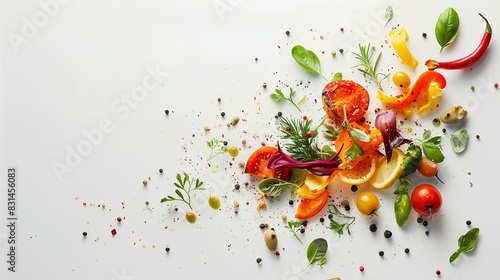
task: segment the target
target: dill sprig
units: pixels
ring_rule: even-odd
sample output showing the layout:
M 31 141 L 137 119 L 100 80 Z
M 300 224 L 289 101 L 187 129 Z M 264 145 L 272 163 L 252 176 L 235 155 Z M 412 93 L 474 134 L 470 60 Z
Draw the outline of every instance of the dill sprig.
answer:
M 381 57 L 381 53 L 379 53 L 372 66 L 372 58 L 374 54 L 374 50 L 371 48 L 370 43 L 367 45 L 363 45 L 359 44 L 359 53 L 353 53 L 355 56 L 361 63 L 352 67 L 355 68 L 364 74 L 370 76 L 376 84 L 379 90 L 383 91 L 381 84 L 381 82 L 389 77 L 390 73 L 385 74 L 381 73 L 377 73 L 377 67 Z M 383 77 L 379 81 L 379 76 Z
M 217 155 L 224 154 L 228 153 L 228 149 L 225 144 L 224 146 L 224 141 L 219 139 L 215 139 L 214 137 L 214 139 L 207 141 L 207 145 L 210 149 L 210 153 L 207 159 L 207 161 L 209 161 L 216 157 Z
M 282 134 L 281 138 L 288 141 L 283 144 L 290 156 L 299 161 L 305 162 L 307 161 L 321 159 L 322 152 L 317 143 L 318 128 L 321 126 L 325 118 L 322 119 L 321 124 L 314 128 L 312 128 L 312 119 L 292 118 L 281 117 L 280 122 L 281 130 Z

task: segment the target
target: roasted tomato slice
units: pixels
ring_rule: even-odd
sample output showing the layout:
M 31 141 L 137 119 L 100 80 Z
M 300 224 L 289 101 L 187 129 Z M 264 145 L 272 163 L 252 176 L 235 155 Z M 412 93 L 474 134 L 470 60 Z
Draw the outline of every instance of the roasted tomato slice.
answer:
M 254 151 L 250 156 L 247 161 L 245 169 L 246 174 L 254 175 L 269 178 L 276 178 L 287 181 L 291 179 L 292 169 L 290 168 L 286 168 L 282 167 L 270 169 L 267 165 L 269 158 L 278 152 L 278 148 L 270 146 L 263 146 Z
M 369 106 L 370 100 L 369 94 L 365 88 L 359 84 L 350 80 L 342 80 L 344 79 L 330 82 L 324 88 L 322 94 L 322 99 L 324 110 L 333 121 L 337 124 L 341 124 L 344 119 L 344 106 L 346 113 L 349 122 L 357 121 L 365 115 Z

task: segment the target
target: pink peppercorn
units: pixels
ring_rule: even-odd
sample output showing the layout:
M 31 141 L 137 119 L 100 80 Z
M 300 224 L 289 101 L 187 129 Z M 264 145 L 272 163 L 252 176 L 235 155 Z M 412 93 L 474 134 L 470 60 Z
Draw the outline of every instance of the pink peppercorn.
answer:
M 365 269 L 364 266 L 360 266 L 359 269 L 362 273 Z

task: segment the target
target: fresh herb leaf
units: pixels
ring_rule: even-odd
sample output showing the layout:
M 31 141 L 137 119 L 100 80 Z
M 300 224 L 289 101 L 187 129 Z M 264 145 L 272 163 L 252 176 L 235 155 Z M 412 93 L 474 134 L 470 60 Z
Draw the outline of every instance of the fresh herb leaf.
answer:
M 288 228 L 299 242 L 302 243 L 303 243 L 299 236 L 297 234 L 298 230 L 299 232 L 304 222 L 302 221 L 288 221 L 287 224 L 288 225 L 284 227 L 287 228 Z
M 331 215 L 349 221 L 345 223 L 340 223 L 332 218 L 328 218 L 330 219 L 330 229 L 336 231 L 339 235 L 343 235 L 345 229 L 349 235 L 351 234 L 350 230 L 350 226 L 354 223 L 355 219 L 355 217 L 344 215 L 335 205 L 331 204 L 329 206 L 329 214 L 333 214 Z
M 387 20 L 384 26 L 388 26 L 387 25 L 392 19 L 394 15 L 394 12 L 392 6 L 389 5 L 386 9 L 385 12 L 385 19 Z
M 474 250 L 479 236 L 479 232 L 480 232 L 479 228 L 472 228 L 465 234 L 461 236 L 458 240 L 458 244 L 459 248 L 450 256 L 449 262 L 451 263 L 457 259 L 461 253 L 466 253 Z
M 196 178 L 192 178 L 184 171 L 182 177 L 180 173 L 176 175 L 176 182 L 173 183 L 176 188 L 174 192 L 178 197 L 171 196 L 169 195 L 165 197 L 160 200 L 161 203 L 165 202 L 174 201 L 181 201 L 187 204 L 192 211 L 193 209 L 191 203 L 191 191 L 198 190 L 206 190 L 202 186 L 203 182 Z
M 225 154 L 228 152 L 228 148 L 222 143 L 224 143 L 222 140 L 213 138 L 215 139 L 207 141 L 207 145 L 210 149 L 210 153 L 207 159 L 207 161 L 209 161 L 216 157 L 216 156 L 221 154 Z
M 290 181 L 285 181 L 280 179 L 274 178 L 267 178 L 260 181 L 258 185 L 260 191 L 272 197 L 280 196 L 282 194 L 290 188 L 293 191 L 300 187 L 303 183 L 307 175 L 307 170 L 294 168 L 292 171 L 292 176 Z
M 309 266 L 316 262 L 318 262 L 320 266 L 321 266 L 326 263 L 326 257 L 325 257 L 328 249 L 328 245 L 327 241 L 323 238 L 317 238 L 312 241 L 308 247 L 307 252 L 308 265 L 299 273 L 301 273 L 306 270 Z
M 466 148 L 469 138 L 467 130 L 464 128 L 458 128 L 458 129 L 454 131 L 450 138 L 450 140 L 451 146 L 454 152 L 459 153 L 463 152 Z
M 290 140 L 284 143 L 284 146 L 292 158 L 302 162 L 313 160 L 321 159 L 322 155 L 322 152 L 317 143 L 318 128 L 324 122 L 324 118 L 317 127 L 313 128 L 312 125 L 312 119 L 292 118 L 281 117 L 280 122 L 281 130 L 282 134 L 281 138 L 285 140 Z
M 294 102 L 293 97 L 295 95 L 295 91 L 290 87 L 290 92 L 288 97 L 285 96 L 283 92 L 279 89 L 276 89 L 275 92 L 270 94 L 270 98 L 277 102 L 281 102 L 288 101 L 293 105 L 301 112 L 301 110 L 298 106 L 298 104 Z M 302 102 L 303 98 L 302 99 L 298 102 Z
M 398 188 L 394 193 L 396 196 L 394 203 L 395 216 L 398 226 L 403 227 L 403 226 L 407 220 L 411 210 L 411 203 L 409 193 L 409 189 L 412 182 L 408 179 L 400 178 L 400 184 Z
M 356 140 L 360 140 L 361 141 L 366 142 L 370 140 L 369 136 L 364 132 L 360 130 L 352 128 L 348 120 L 345 108 L 344 109 L 344 120 L 342 124 L 342 127 L 347 130 L 349 135 L 352 140 L 352 145 L 345 151 L 344 155 L 352 161 L 354 161 L 358 156 L 363 155 L 364 155 L 364 151 Z
M 442 53 L 443 49 L 449 45 L 454 41 L 458 34 L 460 22 L 458 14 L 453 8 L 449 7 L 440 14 L 435 27 L 435 36 L 438 43 L 441 46 L 440 53 Z
M 318 75 L 322 77 L 326 80 L 326 79 L 321 73 L 321 64 L 319 59 L 317 55 L 312 51 L 307 49 L 300 45 L 297 45 L 292 48 L 291 52 L 292 56 L 299 65 L 308 72 Z
M 442 152 L 441 147 L 441 141 L 444 136 L 435 136 L 431 137 L 431 132 L 430 130 L 426 130 L 423 134 L 423 139 L 415 139 L 415 140 L 420 142 L 422 147 L 422 150 L 425 156 L 433 161 L 437 163 L 439 163 L 443 161 L 445 157 Z
M 360 64 L 353 66 L 353 68 L 358 68 L 356 69 L 365 75 L 370 76 L 377 86 L 379 90 L 383 91 L 381 84 L 381 82 L 389 77 L 390 73 L 385 74 L 378 72 L 377 74 L 377 69 L 380 58 L 382 53 L 379 53 L 374 62 L 372 62 L 372 59 L 374 52 L 370 44 L 364 45 L 359 44 L 359 53 L 353 53 L 356 59 L 360 60 Z M 379 76 L 382 78 L 379 80 Z
M 332 81 L 342 80 L 343 78 L 343 74 L 340 72 L 336 72 L 338 73 L 335 73 L 332 79 Z

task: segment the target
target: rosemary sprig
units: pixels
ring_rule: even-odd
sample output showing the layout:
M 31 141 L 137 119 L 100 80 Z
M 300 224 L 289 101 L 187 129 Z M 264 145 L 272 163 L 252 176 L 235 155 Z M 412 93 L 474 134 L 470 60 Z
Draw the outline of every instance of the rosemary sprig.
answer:
M 288 228 L 300 243 L 303 243 L 299 236 L 297 234 L 298 230 L 299 232 L 304 222 L 302 221 L 288 221 L 287 223 L 288 225 L 284 227 L 287 228 Z
M 222 140 L 213 138 L 215 139 L 207 141 L 207 145 L 210 149 L 210 153 L 207 159 L 207 161 L 209 161 L 216 157 L 217 155 L 224 154 L 228 152 L 228 148 L 222 143 L 224 143 Z
M 192 211 L 193 209 L 191 203 L 191 191 L 198 190 L 206 190 L 202 186 L 203 182 L 196 178 L 190 178 L 186 172 L 183 172 L 183 177 L 181 177 L 181 174 L 177 174 L 176 177 L 177 182 L 174 183 L 175 188 L 176 186 L 175 192 L 178 197 L 171 196 L 169 195 L 161 199 L 160 203 L 171 201 L 181 201 L 185 203 L 189 206 Z
M 318 128 L 323 124 L 325 117 L 324 117 L 319 125 L 313 129 L 312 124 L 312 119 L 292 118 L 280 117 L 280 123 L 282 135 L 281 138 L 288 141 L 283 144 L 290 156 L 299 161 L 305 162 L 306 161 L 321 159 L 322 152 L 317 143 Z
M 339 211 L 339 210 L 335 205 L 331 204 L 329 204 L 330 210 L 329 208 L 329 213 L 334 216 L 344 219 L 348 219 L 348 222 L 344 223 L 340 223 L 333 219 L 333 217 L 328 219 L 330 219 L 330 229 L 335 230 L 339 235 L 343 235 L 344 231 L 342 230 L 346 229 L 346 230 L 349 235 L 351 234 L 350 230 L 350 226 L 354 223 L 355 219 L 355 217 L 349 216 L 346 215 Z
M 360 62 L 361 63 L 352 67 L 355 68 L 364 74 L 370 76 L 376 84 L 379 90 L 383 91 L 381 84 L 381 82 L 389 77 L 390 73 L 385 74 L 381 73 L 377 73 L 377 67 L 381 57 L 381 53 L 379 53 L 372 66 L 372 59 L 374 52 L 369 43 L 368 45 L 363 45 L 359 44 L 359 53 L 353 53 Z M 383 77 L 379 81 L 379 76 Z

